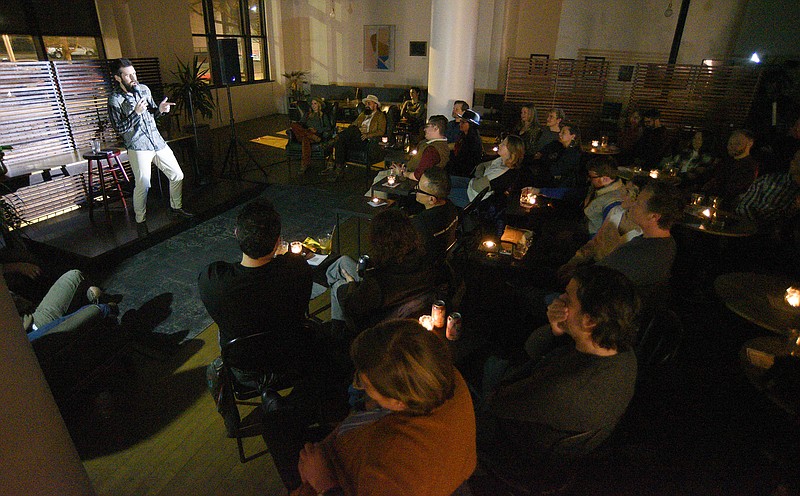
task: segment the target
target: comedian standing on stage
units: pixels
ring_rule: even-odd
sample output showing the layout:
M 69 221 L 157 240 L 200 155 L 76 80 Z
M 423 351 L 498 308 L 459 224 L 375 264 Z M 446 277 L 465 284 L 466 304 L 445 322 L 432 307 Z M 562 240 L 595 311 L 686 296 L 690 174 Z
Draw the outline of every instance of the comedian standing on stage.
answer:
M 135 70 L 130 60 L 122 58 L 117 60 L 114 78 L 118 83 L 108 100 L 108 110 L 111 123 L 124 140 L 135 181 L 133 200 L 137 230 L 143 227 L 146 233 L 146 203 L 151 177 L 151 165 L 155 160 L 155 165 L 166 175 L 170 183 L 170 212 L 175 216 L 186 218 L 193 216 L 182 208 L 182 183 L 184 176 L 174 154 L 157 130 L 155 118 L 170 111 L 171 106 L 176 104 L 167 101 L 167 97 L 157 106 L 154 101 L 150 89 L 145 85 L 138 82 Z

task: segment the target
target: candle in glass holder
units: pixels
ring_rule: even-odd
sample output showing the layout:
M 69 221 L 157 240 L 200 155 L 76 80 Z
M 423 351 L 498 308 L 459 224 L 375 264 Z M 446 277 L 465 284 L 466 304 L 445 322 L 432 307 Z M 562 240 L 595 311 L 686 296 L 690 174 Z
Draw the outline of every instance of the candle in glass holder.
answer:
M 592 148 L 598 148 L 600 145 L 600 141 L 596 140 L 592 140 L 591 143 Z
M 710 208 L 705 208 L 701 213 L 703 216 L 710 219 L 712 216 L 712 212 Z
M 785 300 L 790 306 L 795 308 L 800 307 L 800 289 L 793 287 L 789 287 L 786 291 L 785 296 Z
M 659 171 L 655 169 L 654 169 L 650 171 L 649 176 L 654 179 L 658 179 L 659 175 Z
M 298 241 L 293 241 L 290 245 L 291 252 L 295 254 L 301 254 L 302 252 L 302 247 L 303 249 L 302 243 Z
M 416 155 L 417 153 L 417 149 L 414 149 L 410 151 L 411 155 Z
M 387 144 L 388 142 L 388 137 L 384 136 L 381 139 L 382 143 Z
M 491 240 L 487 240 L 482 243 L 484 248 L 487 250 L 492 250 L 496 247 L 496 243 L 495 242 Z
M 434 329 L 434 325 L 433 320 L 431 315 L 423 315 L 419 317 L 419 323 L 429 331 L 431 331 Z
M 492 148 L 493 152 L 498 152 L 499 148 L 498 146 L 495 146 Z
M 602 136 L 600 141 L 600 145 L 603 149 L 604 148 L 608 147 L 608 136 Z
M 397 179 L 397 176 L 393 174 L 390 174 L 387 178 L 387 184 L 391 186 L 395 184 Z

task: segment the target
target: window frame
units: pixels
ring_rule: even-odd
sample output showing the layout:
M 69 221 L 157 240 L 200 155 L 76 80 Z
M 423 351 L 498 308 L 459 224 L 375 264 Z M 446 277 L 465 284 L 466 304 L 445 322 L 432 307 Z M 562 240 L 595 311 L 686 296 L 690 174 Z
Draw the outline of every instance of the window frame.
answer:
M 270 64 L 268 46 L 266 8 L 264 0 L 258 0 L 258 17 L 261 24 L 260 35 L 252 35 L 249 7 L 249 0 L 238 0 L 241 34 L 234 35 L 224 34 L 217 34 L 214 13 L 214 0 L 202 0 L 205 33 L 198 33 L 192 32 L 192 37 L 204 37 L 210 60 L 212 83 L 212 88 L 224 88 L 227 84 L 221 82 L 222 80 L 219 47 L 217 41 L 221 39 L 235 39 L 241 42 L 241 51 L 239 55 L 244 64 L 240 64 L 240 70 L 244 80 L 229 84 L 235 86 L 273 82 L 270 71 Z M 261 62 L 263 66 L 263 79 L 255 79 L 255 67 L 252 50 L 253 40 L 261 40 Z

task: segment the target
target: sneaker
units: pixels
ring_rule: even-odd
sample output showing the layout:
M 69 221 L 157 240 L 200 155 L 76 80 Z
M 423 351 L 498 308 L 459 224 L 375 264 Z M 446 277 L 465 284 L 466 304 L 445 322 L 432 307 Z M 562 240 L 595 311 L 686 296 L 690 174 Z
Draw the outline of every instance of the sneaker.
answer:
M 149 230 L 147 225 L 146 222 L 137 222 L 136 225 L 137 236 L 141 238 L 149 235 Z

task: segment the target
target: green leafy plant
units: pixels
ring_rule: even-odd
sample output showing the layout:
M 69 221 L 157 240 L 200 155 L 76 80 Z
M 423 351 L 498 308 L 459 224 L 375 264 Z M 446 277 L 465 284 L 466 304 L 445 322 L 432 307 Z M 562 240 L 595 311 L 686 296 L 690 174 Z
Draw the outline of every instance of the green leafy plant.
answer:
M 178 67 L 177 71 L 171 71 L 177 80 L 177 82 L 166 84 L 166 88 L 171 94 L 172 99 L 176 104 L 176 111 L 183 113 L 189 123 L 192 118 L 191 112 L 200 113 L 204 118 L 209 119 L 213 116 L 215 105 L 211 90 L 211 85 L 209 79 L 209 68 L 202 68 L 206 63 L 206 59 L 200 61 L 195 54 L 191 63 L 185 63 L 178 59 Z M 191 98 L 191 107 L 189 103 Z
M 307 71 L 295 71 L 282 74 L 287 80 L 287 86 L 291 101 L 304 101 L 310 96 L 310 92 L 306 90 L 305 85 L 309 82 L 308 77 L 311 74 Z

